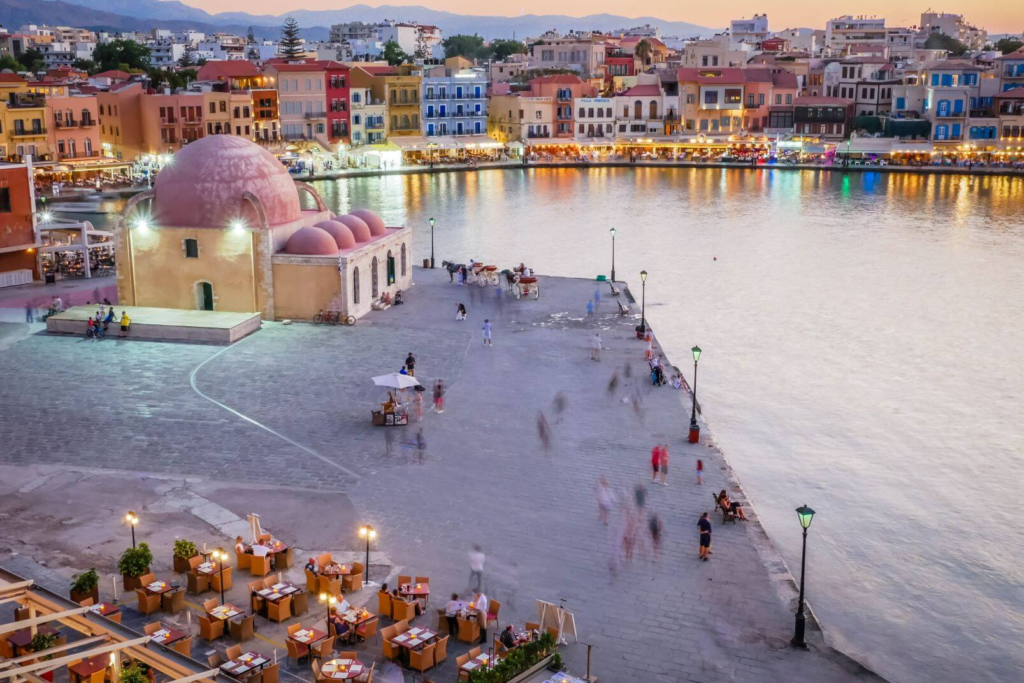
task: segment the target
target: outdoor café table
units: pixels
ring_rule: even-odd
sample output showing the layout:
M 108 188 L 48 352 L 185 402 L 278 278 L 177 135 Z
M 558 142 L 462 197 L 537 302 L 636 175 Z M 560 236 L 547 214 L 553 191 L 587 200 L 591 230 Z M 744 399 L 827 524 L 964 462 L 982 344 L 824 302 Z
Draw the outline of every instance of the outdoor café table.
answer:
M 342 616 L 343 619 L 354 627 L 358 627 L 376 617 L 377 615 L 365 609 L 349 609 Z
M 109 664 L 109 655 L 99 655 L 84 660 L 76 664 L 68 666 L 69 678 L 72 682 L 89 679 L 94 674 L 106 669 Z
M 101 602 L 90 607 L 90 611 L 101 616 L 108 617 L 117 613 L 120 612 L 120 607 L 106 602 Z
M 148 593 L 159 595 L 175 589 L 169 582 L 163 581 L 156 581 L 144 587 Z
M 392 639 L 392 643 L 409 650 L 418 649 L 437 637 L 437 633 L 428 629 L 420 627 L 414 627 Z
M 208 611 L 208 616 L 215 619 L 225 621 L 237 616 L 243 615 L 243 610 L 229 603 L 225 603 L 225 604 Z
M 253 673 L 262 669 L 265 665 L 269 663 L 265 657 L 256 652 L 247 652 L 239 657 L 231 660 L 220 665 L 220 668 L 226 673 L 236 678 L 249 673 Z
M 210 576 L 215 575 L 218 571 L 216 563 L 210 562 L 204 562 L 199 565 L 196 569 L 198 574 Z
M 486 653 L 482 653 L 462 665 L 461 670 L 471 672 L 480 668 L 485 668 L 489 669 L 494 667 L 496 662 L 496 658 L 492 658 Z
M 354 679 L 361 675 L 365 672 L 365 666 L 357 659 L 333 659 L 323 664 L 321 668 L 321 673 L 324 678 L 336 680 L 345 680 Z
M 168 646 L 187 637 L 188 634 L 173 628 L 163 627 L 152 634 L 151 639 L 152 641 L 165 646 Z
M 26 628 L 14 632 L 7 636 L 7 640 L 13 649 L 16 656 L 26 654 L 25 649 L 29 647 L 33 636 L 31 632 L 31 628 Z M 59 632 L 54 628 L 48 625 L 44 624 L 37 627 L 37 633 L 57 635 Z
M 351 565 L 333 563 L 322 569 L 322 574 L 339 576 L 346 576 L 351 574 Z
M 411 583 L 409 584 L 402 584 L 399 588 L 400 595 L 417 597 L 417 599 L 429 597 L 430 591 L 429 583 Z
M 277 603 L 282 599 L 299 591 L 299 588 L 290 582 L 279 582 L 269 588 L 265 588 L 254 592 L 260 597 L 269 602 Z
M 295 632 L 294 634 L 289 635 L 289 638 L 299 643 L 307 646 L 311 646 L 316 643 L 327 638 L 329 634 L 325 631 L 313 628 L 306 628 Z

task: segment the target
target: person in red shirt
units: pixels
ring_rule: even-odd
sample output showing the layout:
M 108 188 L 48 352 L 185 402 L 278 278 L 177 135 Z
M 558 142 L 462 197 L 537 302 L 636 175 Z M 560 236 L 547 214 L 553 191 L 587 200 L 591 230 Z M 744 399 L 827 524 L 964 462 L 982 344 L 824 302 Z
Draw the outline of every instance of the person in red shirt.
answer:
M 656 482 L 659 474 L 659 468 L 661 461 L 660 444 L 656 444 L 652 449 L 651 456 L 651 463 L 653 472 L 652 479 L 652 483 Z
M 666 480 L 669 461 L 669 456 L 667 444 L 662 444 L 660 447 L 660 482 L 663 486 L 667 486 Z

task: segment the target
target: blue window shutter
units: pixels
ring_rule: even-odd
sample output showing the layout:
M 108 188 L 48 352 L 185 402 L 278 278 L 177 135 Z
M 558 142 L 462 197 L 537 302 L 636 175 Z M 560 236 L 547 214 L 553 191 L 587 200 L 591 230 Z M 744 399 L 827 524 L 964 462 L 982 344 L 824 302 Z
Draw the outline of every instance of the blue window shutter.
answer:
M 901 97 L 897 97 L 897 110 L 904 110 L 906 107 L 906 102 L 905 98 Z
M 952 124 L 952 139 L 958 139 L 961 134 L 961 124 Z
M 937 74 L 932 74 L 931 83 L 931 85 L 935 86 L 939 85 L 939 75 Z
M 959 99 L 954 100 L 954 107 L 953 109 L 954 113 L 963 113 L 964 108 L 963 107 L 963 100 Z

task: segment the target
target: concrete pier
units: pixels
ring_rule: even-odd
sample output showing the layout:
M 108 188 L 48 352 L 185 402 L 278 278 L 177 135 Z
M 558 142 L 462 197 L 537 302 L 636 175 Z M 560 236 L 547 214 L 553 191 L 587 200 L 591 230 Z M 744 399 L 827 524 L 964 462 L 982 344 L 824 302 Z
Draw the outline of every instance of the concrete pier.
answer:
M 394 580 L 398 574 L 429 575 L 434 593 L 422 624 L 433 626 L 449 592 L 467 593 L 470 549 L 477 542 L 487 555 L 483 580 L 489 596 L 501 602 L 500 623 L 536 620 L 535 598 L 563 604 L 574 613 L 580 642 L 590 644 L 593 672 L 604 681 L 830 681 L 878 681 L 877 677 L 824 644 L 820 630 L 810 627 L 810 651 L 791 650 L 794 603 L 789 576 L 757 521 L 724 526 L 715 514 L 712 561 L 698 561 L 696 522 L 701 512 L 714 510 L 711 494 L 725 488 L 744 501 L 742 489 L 702 422 L 702 443 L 686 444 L 690 395 L 667 386 L 653 388 L 634 329 L 640 310 L 622 317 L 606 283 L 541 276 L 541 298 L 516 300 L 504 289 L 453 286 L 444 271 L 416 271 L 405 305 L 370 313 L 354 327 L 270 324 L 235 345 L 218 349 L 192 344 L 82 344 L 68 337 L 32 334 L 0 354 L 0 401 L 7 412 L 0 429 L 0 519 L 20 521 L 0 525 L 0 564 L 47 562 L 47 571 L 62 577 L 95 565 L 109 591 L 114 563 L 129 538 L 120 521 L 124 509 L 140 510 L 139 535 L 154 548 L 158 576 L 169 569 L 173 538 L 227 545 L 247 512 L 260 512 L 265 527 L 300 549 L 292 577 L 300 582 L 307 552 L 329 550 L 355 558 L 364 549 L 355 529 L 368 522 L 379 531 L 369 578 Z M 384 394 L 369 377 L 399 370 L 410 350 L 417 357 L 416 375 L 424 383 L 424 420 L 404 428 L 372 427 L 369 416 Z M 635 557 L 613 573 L 609 563 L 620 526 L 617 513 L 608 528 L 598 520 L 595 485 L 603 474 L 622 502 L 632 504 L 638 484 L 647 494 Z M 668 486 L 650 485 L 650 450 L 655 443 L 669 443 L 671 462 Z M 574 675 L 584 675 L 587 647 L 570 641 L 563 654 Z M 454 660 L 467 646 L 451 644 L 448 663 L 430 672 L 433 680 L 455 680 Z M 440 377 L 448 385 L 444 414 L 432 412 L 429 387 Z M 649 516 L 657 513 L 665 529 L 657 557 L 646 533 Z M 544 413 L 553 433 L 549 452 L 542 449 L 537 430 L 538 413 Z M 379 645 L 371 642 L 356 648 L 383 671 Z M 483 346 L 481 326 L 486 317 L 494 324 L 494 347 Z M 599 288 L 603 301 L 596 315 L 588 319 L 585 304 Z M 596 331 L 604 344 L 599 362 L 591 360 L 589 348 Z M 44 370 L 73 350 L 76 359 L 55 373 Z M 704 461 L 704 485 L 695 485 L 695 459 Z M 559 419 L 552 404 L 558 393 L 567 401 Z M 455 321 L 459 302 L 469 309 L 468 321 Z M 428 446 L 423 452 L 414 445 L 420 428 Z M 275 631 L 261 619 L 261 633 L 273 641 Z M 617 369 L 620 385 L 610 393 L 609 380 Z M 371 591 L 355 599 L 376 606 Z M 659 320 L 654 312 L 646 317 L 657 333 Z M 312 679 L 308 666 L 294 673 Z

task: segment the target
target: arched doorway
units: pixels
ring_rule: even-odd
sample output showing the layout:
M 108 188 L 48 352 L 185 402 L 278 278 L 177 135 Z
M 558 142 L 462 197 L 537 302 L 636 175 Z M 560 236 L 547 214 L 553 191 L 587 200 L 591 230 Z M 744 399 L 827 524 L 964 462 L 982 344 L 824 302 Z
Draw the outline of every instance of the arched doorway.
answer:
M 214 310 L 214 297 L 212 284 L 208 282 L 202 281 L 195 284 L 195 292 L 196 306 L 198 310 L 210 311 Z
M 394 284 L 396 280 L 396 263 L 391 251 L 388 249 L 386 262 L 387 274 L 387 284 L 390 285 Z
M 371 267 L 371 295 L 374 300 L 379 296 L 379 276 L 378 272 L 379 266 L 378 257 L 373 257 Z
M 652 100 L 649 104 L 649 119 L 654 120 L 658 118 L 658 106 L 656 101 Z
M 634 104 L 634 119 L 639 120 L 643 118 L 643 106 L 642 102 L 638 100 Z

